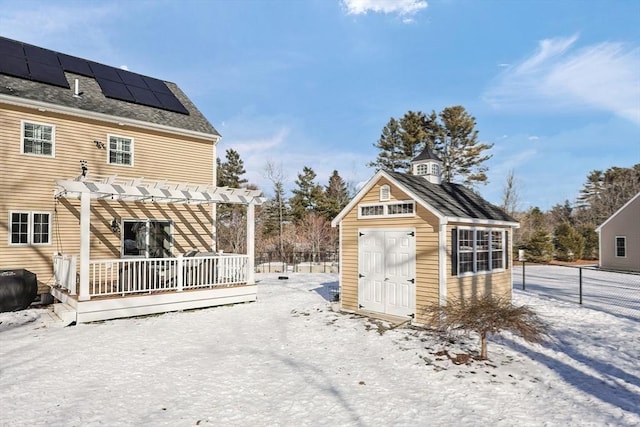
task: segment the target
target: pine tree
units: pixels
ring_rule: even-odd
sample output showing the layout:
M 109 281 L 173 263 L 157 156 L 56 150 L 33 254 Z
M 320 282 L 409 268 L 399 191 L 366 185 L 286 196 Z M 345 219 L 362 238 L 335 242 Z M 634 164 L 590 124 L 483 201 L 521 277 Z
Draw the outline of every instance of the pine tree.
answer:
M 292 215 L 293 220 L 297 223 L 301 222 L 309 212 L 315 211 L 322 202 L 323 191 L 321 186 L 315 183 L 316 174 L 311 167 L 304 166 L 302 174 L 298 174 L 298 178 L 295 182 L 297 188 L 291 191 L 294 195 L 290 200 Z
M 221 249 L 228 252 L 239 253 L 244 253 L 246 250 L 246 206 L 235 204 L 218 204 L 216 210 L 216 217 L 217 225 L 216 229 L 217 249 Z M 225 154 L 226 161 L 222 162 L 219 157 L 216 159 L 217 169 L 217 187 L 239 188 L 246 187 L 247 180 L 242 177 L 246 172 L 244 168 L 243 162 L 238 152 L 232 149 L 228 149 Z
M 582 258 L 582 254 L 584 246 L 584 237 L 567 221 L 563 221 L 555 230 L 555 237 L 554 241 L 556 258 L 562 261 L 574 261 Z
M 324 191 L 324 195 L 318 208 L 318 212 L 329 221 L 333 220 L 349 202 L 350 198 L 349 192 L 346 183 L 339 174 L 337 170 L 334 170 Z
M 434 111 L 427 117 L 424 113 L 409 111 L 399 120 L 392 118 L 383 129 L 380 139 L 374 146 L 380 151 L 375 161 L 368 163 L 369 166 L 396 171 L 411 172 L 410 163 L 427 145 L 443 160 L 443 182 L 461 181 L 467 184 L 486 183 L 487 179 L 486 173 L 487 168 L 481 164 L 492 157 L 483 153 L 494 145 L 478 142 L 478 132 L 475 128 L 475 118 L 468 114 L 462 106 L 446 107 L 438 115 Z

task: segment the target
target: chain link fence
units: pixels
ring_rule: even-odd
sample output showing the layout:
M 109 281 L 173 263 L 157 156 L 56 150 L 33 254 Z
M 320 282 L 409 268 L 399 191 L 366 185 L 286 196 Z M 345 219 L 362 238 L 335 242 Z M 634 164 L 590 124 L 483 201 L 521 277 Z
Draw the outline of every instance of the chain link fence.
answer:
M 283 254 L 275 252 L 267 252 L 256 254 L 255 261 L 255 271 L 258 273 L 282 273 L 289 272 L 312 273 L 339 273 L 339 251 L 332 251 L 328 252 L 324 252 L 291 252 Z
M 575 303 L 590 308 L 635 319 L 640 320 L 640 273 L 603 270 L 593 266 L 568 266 L 536 264 L 528 262 L 524 262 L 514 266 L 513 273 L 513 284 L 514 288 L 563 301 Z

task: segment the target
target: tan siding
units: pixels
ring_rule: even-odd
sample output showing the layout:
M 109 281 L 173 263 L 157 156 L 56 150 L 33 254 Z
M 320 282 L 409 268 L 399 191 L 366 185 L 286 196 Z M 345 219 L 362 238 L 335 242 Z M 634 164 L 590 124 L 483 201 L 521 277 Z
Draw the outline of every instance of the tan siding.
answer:
M 214 153 L 211 140 L 202 139 L 140 129 L 128 125 L 119 126 L 96 121 L 1 104 L 0 109 L 0 234 L 0 268 L 26 268 L 37 273 L 41 292 L 47 289 L 43 285 L 52 278 L 51 256 L 54 252 L 79 253 L 79 201 L 61 199 L 57 204 L 53 197 L 55 180 L 72 178 L 80 174 L 80 160 L 88 161 L 89 175 L 114 175 L 190 183 L 214 183 Z M 175 254 L 194 247 L 210 251 L 211 235 L 211 207 L 203 207 L 149 204 L 129 204 L 107 201 L 92 201 L 91 222 L 91 259 L 118 257 L 120 252 L 120 237 L 109 230 L 112 218 L 145 218 L 170 219 L 174 221 Z M 53 216 L 52 245 L 24 247 L 9 246 L 8 225 L 9 211 L 49 211 Z M 55 125 L 55 158 L 50 158 L 20 154 L 21 120 Z M 108 134 L 134 138 L 134 167 L 107 164 L 108 149 L 97 149 L 94 140 L 101 141 L 108 147 Z

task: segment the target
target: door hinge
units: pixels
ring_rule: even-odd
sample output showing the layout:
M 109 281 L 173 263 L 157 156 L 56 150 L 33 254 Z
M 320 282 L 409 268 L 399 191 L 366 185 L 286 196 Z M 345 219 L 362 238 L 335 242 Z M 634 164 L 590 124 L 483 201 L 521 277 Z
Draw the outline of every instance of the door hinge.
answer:
M 358 307 L 360 309 L 364 308 L 365 307 L 361 304 L 359 304 Z
M 406 234 L 410 235 L 409 236 L 415 237 L 415 232 L 410 232 Z
M 360 237 L 364 235 L 364 233 L 360 232 L 358 234 L 359 238 Z
M 415 279 L 413 278 L 406 281 L 413 283 L 411 284 L 415 284 Z
M 412 313 L 407 316 L 413 319 L 415 318 L 415 315 L 416 314 Z
M 364 278 L 365 276 L 361 274 L 358 274 L 358 278 Z

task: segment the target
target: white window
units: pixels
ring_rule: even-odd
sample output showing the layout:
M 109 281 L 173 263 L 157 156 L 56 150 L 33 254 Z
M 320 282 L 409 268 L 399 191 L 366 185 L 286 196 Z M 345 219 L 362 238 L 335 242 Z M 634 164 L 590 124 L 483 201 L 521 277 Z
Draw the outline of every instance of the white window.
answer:
M 624 236 L 616 236 L 615 239 L 615 256 L 625 258 L 626 256 L 626 237 Z
M 454 231 L 457 241 L 453 248 L 454 275 L 464 275 L 489 272 L 504 269 L 506 264 L 506 255 L 504 242 L 506 241 L 506 230 L 481 229 L 461 228 Z
M 51 214 L 46 212 L 9 212 L 9 241 L 10 245 L 47 245 L 51 243 Z
M 409 201 L 395 202 L 361 205 L 359 207 L 358 214 L 358 218 L 365 219 L 387 217 L 409 217 L 414 216 L 415 208 L 415 201 Z
M 386 201 L 390 200 L 390 186 L 388 185 L 382 185 L 380 188 L 379 200 L 382 201 Z
M 416 174 L 420 176 L 427 175 L 429 171 L 428 166 L 427 164 L 421 163 L 423 164 L 418 164 L 416 168 Z
M 440 174 L 440 169 L 438 164 L 434 163 L 431 166 L 431 174 L 436 176 Z
M 109 135 L 108 163 L 111 164 L 133 166 L 134 146 L 132 138 L 122 137 L 121 136 Z
M 53 125 L 38 123 L 22 121 L 22 136 L 21 153 L 49 157 L 54 157 L 55 153 L 55 128 Z

